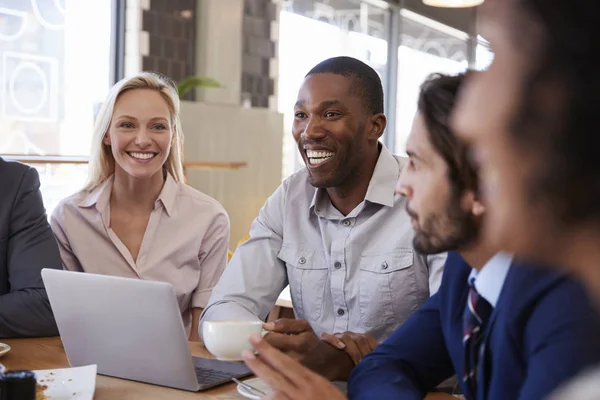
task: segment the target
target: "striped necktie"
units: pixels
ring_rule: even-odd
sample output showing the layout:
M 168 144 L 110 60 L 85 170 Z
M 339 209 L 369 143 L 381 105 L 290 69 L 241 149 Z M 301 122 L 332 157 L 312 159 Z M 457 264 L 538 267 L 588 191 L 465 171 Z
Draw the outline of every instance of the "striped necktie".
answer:
M 482 345 L 485 327 L 493 308 L 476 290 L 474 284 L 475 278 L 469 279 L 469 294 L 463 316 L 463 334 L 464 356 L 464 368 L 463 381 L 470 390 L 474 399 L 476 397 L 477 389 L 477 383 L 480 358 L 483 351 Z

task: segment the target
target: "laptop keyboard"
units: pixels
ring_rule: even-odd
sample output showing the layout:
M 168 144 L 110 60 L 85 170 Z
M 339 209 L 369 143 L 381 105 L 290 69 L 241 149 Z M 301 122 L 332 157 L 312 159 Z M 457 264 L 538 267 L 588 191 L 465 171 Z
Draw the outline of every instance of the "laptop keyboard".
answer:
M 199 385 L 208 385 L 215 384 L 221 382 L 225 382 L 231 380 L 232 377 L 237 376 L 230 372 L 226 372 L 205 368 L 195 367 L 196 374 L 198 381 Z

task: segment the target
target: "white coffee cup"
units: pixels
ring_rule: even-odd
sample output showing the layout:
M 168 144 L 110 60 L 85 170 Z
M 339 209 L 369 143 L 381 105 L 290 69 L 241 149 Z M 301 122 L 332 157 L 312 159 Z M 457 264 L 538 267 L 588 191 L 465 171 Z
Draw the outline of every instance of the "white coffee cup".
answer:
M 263 330 L 263 323 L 259 321 L 228 320 L 222 321 L 207 321 L 203 322 L 203 342 L 208 351 L 220 360 L 227 361 L 238 361 L 242 360 L 241 354 L 245 350 L 253 350 L 249 340 L 250 335 L 254 333 L 264 336 L 267 332 Z

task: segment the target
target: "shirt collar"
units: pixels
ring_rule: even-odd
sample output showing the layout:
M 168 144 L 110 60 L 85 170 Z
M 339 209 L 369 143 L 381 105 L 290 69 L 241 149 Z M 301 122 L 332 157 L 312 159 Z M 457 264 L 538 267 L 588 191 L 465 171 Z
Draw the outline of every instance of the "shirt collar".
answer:
M 114 179 L 114 175 L 112 175 L 87 195 L 78 205 L 85 208 L 95 206 L 97 210 L 102 214 L 107 208 L 109 203 L 112 190 L 112 186 Z M 168 216 L 171 216 L 178 190 L 177 183 L 171 175 L 170 173 L 167 173 L 165 183 L 157 199 L 163 206 Z
M 178 185 L 170 173 L 168 173 L 162 190 L 157 200 L 161 202 L 169 218 L 172 214 L 174 205 L 178 190 Z
M 490 259 L 483 267 L 480 271 L 473 269 L 468 278 L 470 282 L 473 278 L 476 291 L 495 308 L 513 259 L 513 255 L 501 252 L 499 252 Z
M 389 207 L 393 207 L 394 203 L 395 190 L 400 173 L 400 164 L 396 159 L 384 145 L 379 143 L 381 150 L 372 176 L 366 193 L 365 200 L 374 203 L 380 204 Z M 319 205 L 326 193 L 325 189 L 316 189 L 308 209 L 314 211 L 315 206 Z
M 111 175 L 103 182 L 94 189 L 79 203 L 79 207 L 85 208 L 94 206 L 100 211 L 105 208 L 109 201 L 112 190 L 112 184 L 114 180 L 114 175 Z

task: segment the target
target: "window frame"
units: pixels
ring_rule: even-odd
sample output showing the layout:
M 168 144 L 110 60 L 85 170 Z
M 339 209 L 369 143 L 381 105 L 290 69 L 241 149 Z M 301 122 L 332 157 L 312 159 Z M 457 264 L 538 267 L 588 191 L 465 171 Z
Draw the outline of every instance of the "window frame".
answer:
M 398 49 L 401 44 L 401 40 L 403 28 L 402 23 L 402 17 L 408 17 L 412 19 L 417 19 L 422 23 L 430 27 L 461 39 L 466 40 L 467 46 L 466 53 L 469 69 L 473 68 L 476 64 L 476 47 L 478 43 L 478 37 L 473 28 L 468 32 L 464 32 L 422 15 L 408 9 L 405 4 L 406 0 L 401 0 L 398 2 L 388 2 L 388 7 L 391 13 L 389 28 L 387 33 L 388 49 L 388 57 L 387 76 L 384 83 L 385 109 L 388 122 L 387 127 L 382 138 L 383 144 L 394 153 L 396 146 L 396 142 L 397 102 L 396 97 L 398 90 L 403 90 L 398 85 L 397 77 L 398 71 Z M 473 17 L 472 26 L 475 27 L 476 13 L 476 8 L 473 12 Z
M 124 77 L 125 41 L 125 6 L 126 0 L 111 0 L 111 28 L 110 55 L 109 80 L 108 82 L 109 88 Z M 58 155 L 34 155 L 15 153 L 17 154 L 3 154 L 2 157 L 7 160 L 13 160 L 22 162 L 30 165 L 51 164 L 63 164 L 76 165 L 87 164 L 88 157 L 84 156 Z

